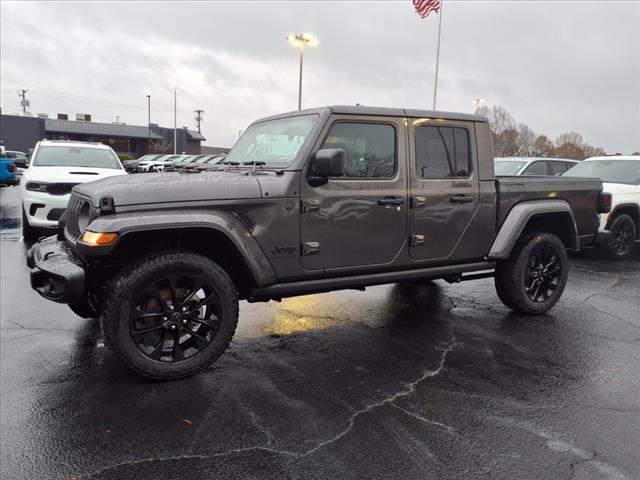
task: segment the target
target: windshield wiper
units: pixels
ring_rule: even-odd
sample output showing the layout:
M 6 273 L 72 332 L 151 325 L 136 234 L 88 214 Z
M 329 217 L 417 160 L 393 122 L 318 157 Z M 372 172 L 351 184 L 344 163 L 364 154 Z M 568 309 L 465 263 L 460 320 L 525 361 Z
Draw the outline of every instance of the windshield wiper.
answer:
M 254 169 L 250 172 L 254 174 L 259 174 L 263 170 L 263 166 L 266 165 L 266 161 L 257 160 L 253 160 L 251 161 L 247 161 L 243 162 L 243 165 L 253 165 Z M 258 166 L 260 169 L 260 171 L 258 171 Z

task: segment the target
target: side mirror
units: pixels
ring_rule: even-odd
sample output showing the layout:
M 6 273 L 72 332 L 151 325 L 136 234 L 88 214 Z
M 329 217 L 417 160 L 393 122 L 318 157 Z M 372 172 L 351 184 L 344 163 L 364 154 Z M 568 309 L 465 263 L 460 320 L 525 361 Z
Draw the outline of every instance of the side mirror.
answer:
M 18 167 L 24 168 L 28 167 L 28 160 L 25 158 L 16 158 L 15 157 L 14 162 Z
M 344 150 L 340 149 L 320 149 L 315 155 L 312 161 L 308 181 L 311 186 L 316 187 L 327 183 L 329 177 L 339 177 L 344 175 Z

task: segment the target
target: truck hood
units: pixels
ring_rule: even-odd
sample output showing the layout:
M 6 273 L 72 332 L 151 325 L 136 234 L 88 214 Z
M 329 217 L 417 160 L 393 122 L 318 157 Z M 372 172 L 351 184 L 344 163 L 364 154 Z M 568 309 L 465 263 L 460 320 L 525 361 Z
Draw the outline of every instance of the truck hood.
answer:
M 82 183 L 95 181 L 102 178 L 116 176 L 120 177 L 126 175 L 126 171 L 121 169 L 116 169 L 85 167 L 51 166 L 35 166 L 28 168 L 25 172 L 25 180 L 40 181 L 51 183 Z
M 87 184 L 75 186 L 73 191 L 91 198 L 93 204 L 97 207 L 101 197 L 113 197 L 115 207 L 151 204 L 167 204 L 177 202 L 187 202 L 261 198 L 261 190 L 259 182 L 255 176 L 223 172 L 206 172 L 194 174 L 171 173 L 139 174 L 130 175 L 114 178 L 108 178 Z

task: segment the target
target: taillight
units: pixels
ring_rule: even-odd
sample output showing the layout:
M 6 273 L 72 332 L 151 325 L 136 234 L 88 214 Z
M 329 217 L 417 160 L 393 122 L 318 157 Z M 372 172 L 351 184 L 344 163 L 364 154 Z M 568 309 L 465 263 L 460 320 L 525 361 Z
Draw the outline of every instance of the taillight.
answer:
M 7 168 L 8 172 L 15 172 L 16 170 L 16 165 L 13 163 L 11 163 L 7 165 Z
M 612 201 L 612 195 L 609 193 L 603 192 L 598 193 L 597 206 L 597 213 L 608 213 L 611 211 Z

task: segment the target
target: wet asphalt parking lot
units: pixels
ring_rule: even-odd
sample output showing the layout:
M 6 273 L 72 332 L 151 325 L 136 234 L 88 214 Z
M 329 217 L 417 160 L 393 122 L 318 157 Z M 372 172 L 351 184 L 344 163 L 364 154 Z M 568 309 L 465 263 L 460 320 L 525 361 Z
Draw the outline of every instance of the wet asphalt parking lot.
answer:
M 0 335 L 1 477 L 12 479 L 404 479 L 640 479 L 640 252 L 627 262 L 609 262 L 593 250 L 572 256 L 568 287 L 558 305 L 547 315 L 519 318 L 498 302 L 491 279 L 451 285 L 441 281 L 409 286 L 398 284 L 371 288 L 365 292 L 343 291 L 262 304 L 241 303 L 239 328 L 230 348 L 211 369 L 186 380 L 158 383 L 142 379 L 120 364 L 102 341 L 98 321 L 78 318 L 66 306 L 47 302 L 30 289 L 20 229 L 20 193 L 18 187 L 0 189 L 1 328 Z

